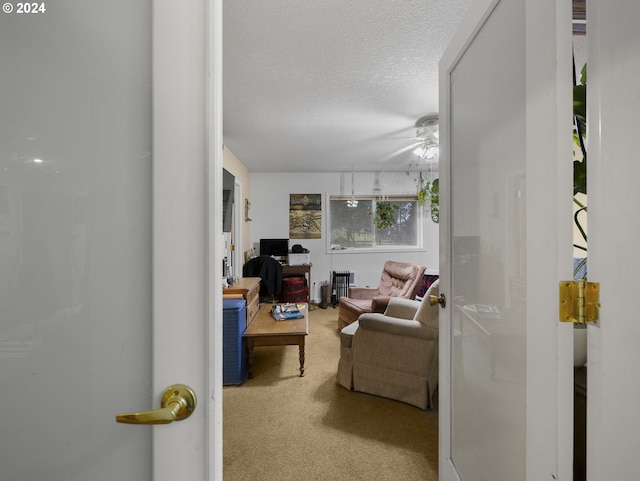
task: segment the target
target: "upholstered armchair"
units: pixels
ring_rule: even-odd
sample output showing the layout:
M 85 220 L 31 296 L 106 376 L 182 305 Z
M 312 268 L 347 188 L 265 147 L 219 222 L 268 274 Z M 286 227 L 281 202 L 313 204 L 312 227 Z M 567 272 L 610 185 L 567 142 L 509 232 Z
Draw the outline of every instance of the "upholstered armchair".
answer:
M 339 298 L 338 326 L 339 330 L 354 322 L 364 313 L 376 312 L 381 313 L 385 311 L 391 297 L 396 297 L 410 299 L 414 299 L 424 272 L 426 268 L 419 265 L 393 261 L 385 261 L 378 288 L 349 287 L 348 296 Z
M 340 332 L 340 359 L 338 365 L 337 382 L 347 389 L 372 394 L 405 402 L 423 409 L 434 406 L 434 394 L 438 384 L 438 368 L 439 306 L 429 304 L 429 295 L 439 296 L 439 281 L 435 281 L 426 293 L 423 301 L 394 298 L 390 300 L 385 313 L 366 313 L 360 316 L 358 321 L 347 326 Z

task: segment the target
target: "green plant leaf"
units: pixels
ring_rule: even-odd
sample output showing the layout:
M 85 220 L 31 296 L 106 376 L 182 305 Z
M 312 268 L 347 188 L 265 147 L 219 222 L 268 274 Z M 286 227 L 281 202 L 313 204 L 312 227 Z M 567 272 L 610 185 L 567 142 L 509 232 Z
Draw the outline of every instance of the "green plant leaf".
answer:
M 587 64 L 585 63 L 582 68 L 581 70 L 580 83 L 584 85 L 586 85 L 587 81 Z
M 573 110 L 574 116 L 578 119 L 583 135 L 586 131 L 586 85 L 577 85 L 573 87 Z
M 573 164 L 574 171 L 573 175 L 574 189 L 574 195 L 580 193 L 587 194 L 587 168 L 586 159 L 583 159 L 583 161 L 574 161 Z
M 574 187 L 574 195 L 580 193 L 587 194 L 587 154 L 584 142 L 584 137 L 586 132 L 587 100 L 587 88 L 586 84 L 587 74 L 587 65 L 585 64 L 581 71 L 580 84 L 573 87 L 573 113 L 575 117 L 577 126 L 574 129 L 574 142 L 580 149 L 584 158 L 573 162 L 574 171 L 573 175 Z

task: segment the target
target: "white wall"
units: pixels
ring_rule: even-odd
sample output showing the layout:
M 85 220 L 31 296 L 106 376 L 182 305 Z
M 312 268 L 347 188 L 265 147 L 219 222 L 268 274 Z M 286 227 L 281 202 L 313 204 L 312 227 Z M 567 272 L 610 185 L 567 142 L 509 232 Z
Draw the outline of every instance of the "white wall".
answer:
M 299 244 L 310 250 L 312 266 L 312 300 L 319 300 L 319 286 L 322 281 L 330 281 L 330 271 L 335 270 L 349 270 L 356 273 L 356 283 L 360 286 L 377 286 L 384 261 L 389 259 L 393 260 L 411 262 L 424 265 L 429 269 L 438 269 L 439 248 L 438 239 L 438 224 L 433 223 L 428 216 L 424 216 L 424 248 L 419 251 L 377 253 L 331 252 L 327 246 L 327 208 L 329 195 L 344 194 L 351 195 L 351 173 L 251 173 L 251 218 L 253 219 L 251 229 L 251 242 L 258 254 L 260 238 L 289 238 L 289 194 L 323 194 L 322 205 L 323 214 L 322 239 L 290 239 L 290 245 Z M 388 195 L 399 194 L 415 194 L 416 187 L 412 179 L 403 172 L 383 173 L 384 193 Z M 355 193 L 364 195 L 373 193 L 375 172 L 355 172 Z

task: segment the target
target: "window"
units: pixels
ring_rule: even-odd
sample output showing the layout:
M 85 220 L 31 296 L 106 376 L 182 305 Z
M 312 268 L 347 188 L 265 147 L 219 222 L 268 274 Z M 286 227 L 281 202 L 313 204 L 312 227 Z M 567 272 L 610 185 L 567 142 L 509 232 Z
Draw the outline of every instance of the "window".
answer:
M 329 221 L 329 241 L 331 250 L 357 249 L 364 250 L 408 248 L 421 248 L 421 239 L 420 230 L 422 223 L 420 219 L 420 210 L 416 196 L 389 196 L 385 201 L 394 206 L 395 214 L 395 220 L 389 227 L 377 228 L 374 223 L 377 203 L 382 201 L 373 196 L 340 196 L 330 196 Z

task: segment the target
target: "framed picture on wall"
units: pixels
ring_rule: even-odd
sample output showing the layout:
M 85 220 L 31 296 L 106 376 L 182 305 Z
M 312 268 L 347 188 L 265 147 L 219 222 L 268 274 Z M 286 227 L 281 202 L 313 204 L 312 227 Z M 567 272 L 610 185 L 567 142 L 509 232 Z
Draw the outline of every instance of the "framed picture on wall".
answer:
M 290 194 L 289 231 L 289 239 L 317 239 L 322 237 L 322 194 Z

